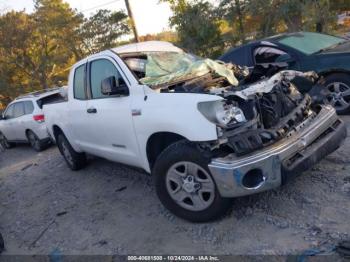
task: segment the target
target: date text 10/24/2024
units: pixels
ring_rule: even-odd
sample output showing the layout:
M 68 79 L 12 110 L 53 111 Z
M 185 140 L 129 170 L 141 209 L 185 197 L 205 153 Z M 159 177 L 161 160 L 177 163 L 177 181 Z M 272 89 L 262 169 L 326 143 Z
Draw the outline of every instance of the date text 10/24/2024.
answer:
M 161 256 L 156 256 L 158 255 L 152 256 L 147 255 L 145 256 L 128 256 L 127 259 L 129 261 L 220 261 L 219 257 L 215 256 L 206 255 L 188 256 L 175 255 Z

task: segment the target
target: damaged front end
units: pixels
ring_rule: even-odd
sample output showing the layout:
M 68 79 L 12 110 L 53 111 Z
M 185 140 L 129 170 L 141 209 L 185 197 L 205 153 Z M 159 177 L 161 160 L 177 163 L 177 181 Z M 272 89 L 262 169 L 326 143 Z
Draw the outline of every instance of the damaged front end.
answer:
M 315 104 L 308 94 L 302 95 L 292 81 L 297 77 L 315 81 L 318 77 L 313 73 L 303 73 L 295 71 L 281 71 L 270 78 L 251 84 L 244 84 L 234 88 L 226 88 L 220 92 L 214 92 L 225 98 L 221 103 L 221 107 L 215 105 L 217 114 L 209 103 L 198 104 L 198 108 L 207 119 L 217 124 L 219 140 L 205 143 L 214 155 L 209 167 L 223 197 L 236 197 L 260 192 L 275 188 L 286 182 L 288 178 L 296 175 L 310 168 L 323 158 L 338 148 L 346 136 L 346 129 L 344 124 L 338 117 L 335 111 L 331 106 Z
M 220 95 L 226 99 L 221 102 L 226 111 L 216 118 L 219 129 L 219 134 L 220 138 L 218 141 L 220 145 L 228 145 L 237 156 L 245 155 L 270 145 L 282 139 L 291 135 L 298 125 L 307 119 L 311 119 L 316 115 L 320 108 L 312 104 L 310 95 L 302 95 L 291 82 L 296 76 L 301 77 L 310 77 L 309 73 L 306 74 L 294 71 L 282 71 L 269 79 L 265 79 L 253 84 L 243 85 L 237 88 L 222 91 Z M 198 105 L 200 111 L 206 116 L 215 110 L 209 109 L 210 105 L 206 103 Z M 213 117 L 206 117 L 212 121 Z
M 292 82 L 295 77 L 303 77 L 309 79 L 317 79 L 316 75 L 312 73 L 304 73 L 293 71 L 282 71 L 272 77 L 253 84 L 244 85 L 235 90 L 226 90 L 220 94 L 225 98 L 223 107 L 231 106 L 239 109 L 234 111 L 238 117 L 234 117 L 226 124 L 219 127 L 219 139 L 210 145 L 216 153 L 209 167 L 218 186 L 221 195 L 225 197 L 236 197 L 260 192 L 275 188 L 286 182 L 288 178 L 296 175 L 310 168 L 323 158 L 338 148 L 346 137 L 346 128 L 344 124 L 338 117 L 335 111 L 331 106 L 315 104 L 308 94 L 302 96 Z M 240 116 L 243 111 L 245 116 Z
M 183 53 L 165 53 L 143 54 L 143 57 L 137 56 L 129 56 L 124 59 L 129 66 L 133 68 L 136 75 L 140 77 L 140 82 L 149 86 L 155 91 L 163 93 L 202 93 L 220 96 L 221 100 L 198 103 L 197 108 L 206 119 L 217 126 L 218 139 L 214 141 L 198 142 L 199 147 L 213 158 L 209 167 L 220 193 L 224 197 L 234 197 L 247 195 L 271 189 L 280 186 L 287 178 L 308 169 L 324 157 L 338 148 L 347 135 L 345 126 L 331 106 L 316 104 L 308 94 L 302 95 L 294 83 L 295 79 L 303 79 L 315 83 L 318 78 L 316 74 L 312 72 L 305 73 L 289 70 L 279 72 L 269 77 L 257 79 L 254 75 L 248 74 L 248 69 L 230 64 L 225 64 L 207 59 L 202 59 Z M 144 64 L 140 67 L 140 58 Z

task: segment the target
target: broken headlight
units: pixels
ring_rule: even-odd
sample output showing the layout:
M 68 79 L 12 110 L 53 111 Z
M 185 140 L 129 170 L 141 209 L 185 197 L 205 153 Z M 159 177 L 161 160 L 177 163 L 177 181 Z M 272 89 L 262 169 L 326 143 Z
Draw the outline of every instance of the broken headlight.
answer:
M 233 124 L 247 121 L 243 112 L 240 108 L 235 106 L 231 104 L 227 104 L 223 99 L 218 101 L 202 102 L 198 103 L 198 109 L 209 121 L 214 123 L 219 126 L 225 127 L 229 124 Z

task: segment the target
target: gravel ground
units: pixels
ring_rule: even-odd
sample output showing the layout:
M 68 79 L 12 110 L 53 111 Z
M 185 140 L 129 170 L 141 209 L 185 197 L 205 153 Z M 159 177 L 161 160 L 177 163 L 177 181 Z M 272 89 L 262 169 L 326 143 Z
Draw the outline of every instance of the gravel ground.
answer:
M 322 161 L 311 170 L 291 181 L 286 185 L 276 190 L 234 200 L 231 213 L 217 222 L 201 224 L 193 224 L 175 217 L 162 206 L 156 196 L 151 177 L 135 169 L 94 157 L 86 169 L 76 172 L 70 171 L 55 146 L 38 154 L 25 145 L 0 153 L 0 230 L 5 240 L 6 249 L 4 254 L 51 254 L 59 251 L 63 254 L 226 254 L 301 254 L 306 250 L 315 249 L 328 252 L 341 240 L 350 238 L 350 218 L 350 137 L 342 147 Z M 343 117 L 347 124 L 350 130 L 350 117 Z

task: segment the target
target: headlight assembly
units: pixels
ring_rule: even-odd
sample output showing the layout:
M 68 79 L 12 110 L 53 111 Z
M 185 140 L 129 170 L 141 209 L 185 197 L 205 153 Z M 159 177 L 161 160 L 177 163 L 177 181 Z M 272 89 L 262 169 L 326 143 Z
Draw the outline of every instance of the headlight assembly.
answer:
M 217 101 L 203 102 L 198 103 L 198 109 L 210 122 L 214 123 L 219 126 L 224 127 L 231 123 L 233 124 L 236 123 L 243 122 L 247 121 L 242 110 L 234 105 L 228 104 L 223 100 L 222 100 Z

